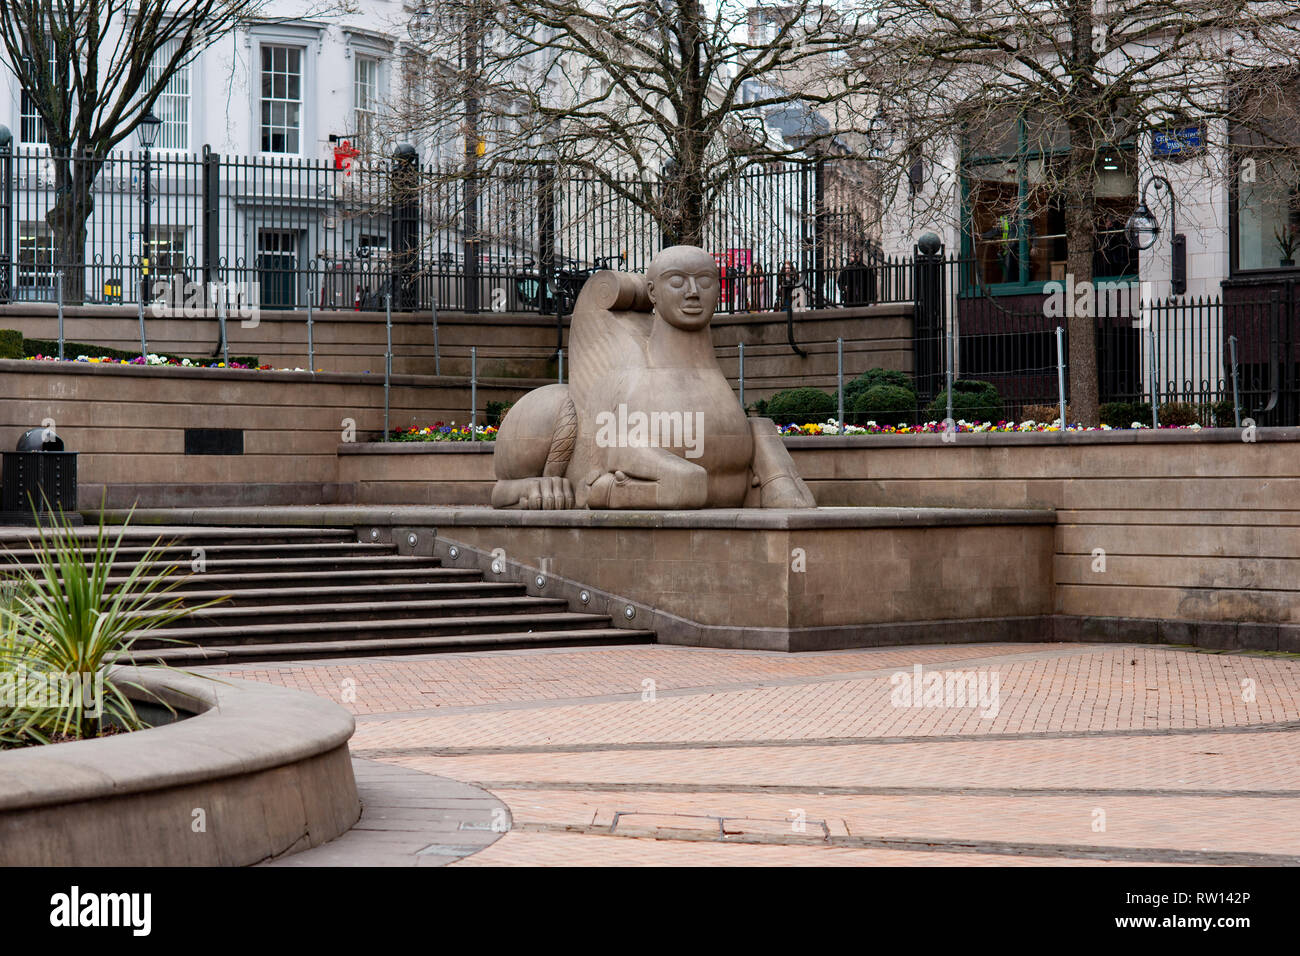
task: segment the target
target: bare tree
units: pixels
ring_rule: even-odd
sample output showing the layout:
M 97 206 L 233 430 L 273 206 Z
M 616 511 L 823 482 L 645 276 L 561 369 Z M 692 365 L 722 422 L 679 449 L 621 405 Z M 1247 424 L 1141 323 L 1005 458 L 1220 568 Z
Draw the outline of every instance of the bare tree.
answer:
M 57 261 L 70 264 L 83 261 L 88 219 L 94 211 L 92 187 L 109 152 L 134 132 L 143 117 L 150 112 L 172 77 L 204 49 L 264 6 L 265 0 L 6 0 L 0 30 L 6 61 L 42 122 L 54 169 L 57 200 L 46 215 L 53 235 Z M 80 301 L 84 294 L 84 272 L 77 268 L 69 271 L 66 293 L 70 301 Z
M 707 4 L 700 0 L 446 0 L 419 15 L 412 25 L 422 83 L 399 121 L 438 142 L 457 142 L 467 175 L 499 163 L 546 161 L 587 175 L 653 218 L 667 242 L 700 243 L 711 208 L 742 172 L 760 162 L 807 159 L 850 133 L 846 104 L 861 91 L 862 76 L 849 53 L 857 46 L 852 22 L 821 0 L 787 0 L 764 8 L 727 0 Z M 775 136 L 767 120 L 774 110 L 796 117 L 794 132 Z
M 1035 164 L 1027 195 L 1009 189 L 1004 208 L 993 211 L 995 240 L 1005 241 L 1024 228 L 1023 209 L 1061 203 L 1067 240 L 1066 270 L 1077 283 L 1092 282 L 1099 234 L 1114 242 L 1116 228 L 1101 194 L 1102 174 L 1119 162 L 1136 164 L 1135 149 L 1155 134 L 1199 123 L 1208 137 L 1222 139 L 1229 118 L 1237 126 L 1253 121 L 1240 92 L 1251 86 L 1268 88 L 1295 74 L 1296 13 L 1293 5 L 1265 0 L 893 0 L 875 7 L 860 62 L 876 84 L 878 123 L 903 131 L 891 155 L 900 178 L 913 163 L 916 144 L 951 144 L 955 160 L 949 191 L 933 194 L 951 208 L 955 183 L 970 172 L 964 158 L 1003 137 L 1015 142 L 1008 151 Z M 1069 315 L 1070 402 L 1080 420 L 1093 425 L 1099 421 L 1095 318 L 1090 313 Z M 975 200 L 994 204 L 996 197 L 983 195 Z

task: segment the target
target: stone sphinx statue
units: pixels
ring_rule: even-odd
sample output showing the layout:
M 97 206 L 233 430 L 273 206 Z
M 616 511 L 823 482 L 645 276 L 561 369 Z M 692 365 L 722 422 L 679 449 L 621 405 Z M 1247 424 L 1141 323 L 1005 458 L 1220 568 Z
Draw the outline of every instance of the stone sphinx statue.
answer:
M 533 389 L 509 410 L 497 435 L 492 503 L 495 508 L 568 509 L 812 508 L 816 502 L 795 469 L 772 420 L 747 417 L 718 365 L 709 328 L 720 293 L 719 273 L 712 256 L 696 246 L 674 246 L 660 251 L 644 275 L 601 270 L 588 279 L 575 305 L 570 332 L 570 382 Z

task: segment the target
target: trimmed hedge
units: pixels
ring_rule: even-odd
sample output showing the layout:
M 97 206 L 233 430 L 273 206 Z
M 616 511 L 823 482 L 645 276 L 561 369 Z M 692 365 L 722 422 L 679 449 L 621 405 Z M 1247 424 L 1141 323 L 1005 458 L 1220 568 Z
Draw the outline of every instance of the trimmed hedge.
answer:
M 954 420 L 963 420 L 973 422 L 997 422 L 1003 419 L 1003 405 L 996 387 L 990 383 L 977 380 L 963 379 L 953 382 L 952 406 Z M 945 389 L 936 395 L 924 411 L 930 420 L 941 421 L 947 416 L 947 390 Z
M 873 368 L 864 372 L 845 386 L 845 407 L 851 407 L 859 396 L 874 387 L 884 385 L 900 388 L 912 393 L 915 401 L 916 388 L 912 378 L 904 372 L 879 368 Z
M 1139 422 L 1145 425 L 1150 425 L 1152 417 L 1152 409 L 1150 403 L 1118 402 L 1108 402 L 1100 405 L 1099 410 L 1100 423 L 1115 428 L 1130 428 L 1133 422 Z
M 863 424 L 868 421 L 873 421 L 882 426 L 894 426 L 906 424 L 916 417 L 916 395 L 909 389 L 890 384 L 878 384 L 859 393 L 851 407 L 856 423 Z
M 4 329 L 0 331 L 0 358 L 11 359 L 20 359 L 24 357 L 22 333 L 16 330 Z
M 837 399 L 826 392 L 810 387 L 800 387 L 779 392 L 768 399 L 753 403 L 759 416 L 772 418 L 779 424 L 825 421 L 837 413 Z

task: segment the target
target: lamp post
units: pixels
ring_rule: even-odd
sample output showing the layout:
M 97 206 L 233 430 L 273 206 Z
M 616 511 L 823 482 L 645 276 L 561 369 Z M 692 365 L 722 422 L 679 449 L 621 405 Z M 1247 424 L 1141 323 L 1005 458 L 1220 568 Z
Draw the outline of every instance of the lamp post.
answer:
M 1183 295 L 1186 291 L 1186 236 L 1177 232 L 1176 224 L 1176 205 L 1171 184 L 1165 177 L 1157 175 L 1149 178 L 1140 191 L 1138 206 L 1128 219 L 1125 228 L 1125 234 L 1131 246 L 1140 251 L 1149 249 L 1157 243 L 1161 230 L 1158 219 L 1152 212 L 1148 203 L 1148 192 L 1154 187 L 1165 193 L 1169 210 L 1171 241 L 1171 290 L 1174 295 Z
M 155 144 L 163 122 L 149 110 L 141 119 L 138 125 L 139 140 L 143 148 L 142 217 L 141 282 L 141 299 L 145 295 L 144 284 L 150 273 L 149 245 L 151 228 L 151 150 Z

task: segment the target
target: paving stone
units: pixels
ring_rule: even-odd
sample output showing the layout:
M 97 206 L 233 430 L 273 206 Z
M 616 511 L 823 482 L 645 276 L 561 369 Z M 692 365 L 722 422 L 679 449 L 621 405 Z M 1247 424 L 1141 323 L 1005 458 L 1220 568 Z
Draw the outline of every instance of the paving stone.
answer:
M 776 865 L 931 866 L 1300 864 L 1300 659 L 1126 643 L 1116 627 L 1100 643 L 939 645 L 791 654 L 658 645 L 278 664 L 207 670 L 332 695 L 344 678 L 370 690 L 351 706 L 361 717 L 352 744 L 364 809 L 360 826 L 333 843 L 280 861 L 278 865 Z M 896 690 L 933 673 L 956 688 L 996 676 L 996 708 L 952 699 L 901 707 Z M 806 820 L 802 834 L 790 825 L 797 812 Z

